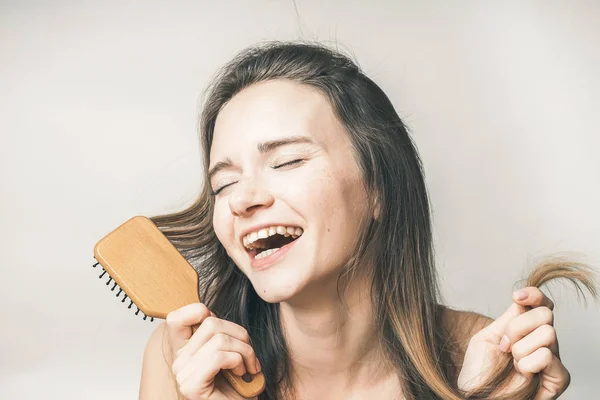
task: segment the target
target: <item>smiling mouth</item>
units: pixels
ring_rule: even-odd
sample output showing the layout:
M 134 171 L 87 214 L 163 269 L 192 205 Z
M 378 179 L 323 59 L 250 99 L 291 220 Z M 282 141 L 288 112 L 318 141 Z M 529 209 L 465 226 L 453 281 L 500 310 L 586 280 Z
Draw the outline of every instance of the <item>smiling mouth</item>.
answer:
M 259 260 L 275 253 L 285 246 L 295 241 L 303 234 L 303 230 L 300 228 L 289 228 L 283 230 L 279 229 L 275 232 L 271 229 L 271 231 L 254 233 L 244 238 L 244 246 L 251 259 L 255 260 Z M 263 237 L 268 234 L 270 236 Z

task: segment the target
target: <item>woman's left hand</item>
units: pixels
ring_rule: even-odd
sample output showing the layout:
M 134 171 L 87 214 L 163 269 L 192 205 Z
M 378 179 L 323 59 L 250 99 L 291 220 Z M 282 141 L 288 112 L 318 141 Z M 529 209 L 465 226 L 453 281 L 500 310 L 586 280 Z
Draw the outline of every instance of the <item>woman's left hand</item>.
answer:
M 512 389 L 532 379 L 534 373 L 540 373 L 541 387 L 534 399 L 539 400 L 555 399 L 565 391 L 570 383 L 570 374 L 560 360 L 559 349 L 556 332 L 553 326 L 553 302 L 542 291 L 535 287 L 528 287 L 513 293 L 513 303 L 504 314 L 472 337 L 467 348 L 458 381 L 459 388 L 468 391 L 478 386 L 487 377 L 486 371 L 490 373 L 502 352 L 511 352 L 514 360 L 514 365 L 517 372 L 515 379 L 511 384 Z

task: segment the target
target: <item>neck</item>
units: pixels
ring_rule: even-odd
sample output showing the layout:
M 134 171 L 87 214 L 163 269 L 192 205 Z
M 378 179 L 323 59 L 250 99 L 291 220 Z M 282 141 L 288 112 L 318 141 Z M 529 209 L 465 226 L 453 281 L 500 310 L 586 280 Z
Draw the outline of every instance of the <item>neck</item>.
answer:
M 349 289 L 338 294 L 336 280 L 313 290 L 307 290 L 300 299 L 296 298 L 292 301 L 280 303 L 281 318 L 288 348 L 290 352 L 290 369 L 293 387 L 299 398 L 351 398 L 350 393 L 356 395 L 377 387 L 389 385 L 390 379 L 394 380 L 394 372 L 387 362 L 381 348 L 371 300 L 369 296 L 365 279 L 355 279 Z M 340 295 L 344 296 L 344 302 L 340 299 Z

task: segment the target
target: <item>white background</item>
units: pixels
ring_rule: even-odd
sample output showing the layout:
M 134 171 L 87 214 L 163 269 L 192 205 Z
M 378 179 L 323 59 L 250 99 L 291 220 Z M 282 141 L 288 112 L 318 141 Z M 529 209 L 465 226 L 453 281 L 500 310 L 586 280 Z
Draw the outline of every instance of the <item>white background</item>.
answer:
M 411 129 L 423 158 L 435 216 L 436 243 L 444 293 L 449 305 L 497 316 L 508 306 L 513 286 L 540 255 L 573 250 L 595 265 L 600 265 L 600 134 L 600 3 L 596 1 L 423 2 L 395 1 L 297 1 L 298 15 L 291 1 L 4 1 L 0 1 L 0 264 L 1 270 L 0 399 L 136 399 L 142 352 L 154 324 L 142 321 L 123 306 L 99 279 L 92 266 L 92 247 L 102 236 L 133 215 L 151 215 L 180 209 L 193 200 L 201 184 L 196 124 L 198 99 L 215 71 L 237 51 L 261 39 L 320 39 L 354 54 L 363 68 L 388 94 Z M 553 286 L 557 304 L 556 321 L 563 359 L 574 379 L 564 399 L 597 399 L 600 353 L 600 307 L 593 302 L 586 308 L 567 285 Z

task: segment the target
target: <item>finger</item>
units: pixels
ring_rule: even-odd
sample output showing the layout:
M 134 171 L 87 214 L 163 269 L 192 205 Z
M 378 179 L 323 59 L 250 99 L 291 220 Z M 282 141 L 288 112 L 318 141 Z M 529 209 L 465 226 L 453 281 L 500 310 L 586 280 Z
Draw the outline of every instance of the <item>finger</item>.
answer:
M 507 326 L 513 319 L 527 311 L 528 310 L 516 303 L 512 303 L 504 313 L 485 328 L 481 330 L 490 335 L 497 337 L 498 343 L 505 332 Z
M 192 335 L 192 327 L 202 322 L 207 316 L 208 318 L 210 312 L 204 304 L 198 303 L 192 303 L 169 313 L 166 318 L 166 324 L 170 339 L 172 348 L 176 351 L 185 345 Z
M 181 355 L 180 353 L 173 362 L 171 366 L 171 369 L 174 375 L 178 375 L 183 369 L 187 367 L 190 363 L 194 355 L 185 354 Z
M 514 318 L 508 323 L 506 327 L 500 343 L 500 350 L 507 352 L 510 350 L 510 346 L 532 332 L 540 326 L 545 325 L 553 325 L 554 314 L 549 308 L 542 306 L 530 310 Z
M 540 348 L 528 356 L 523 358 L 517 363 L 518 369 L 521 373 L 531 374 L 542 373 L 543 387 L 548 390 L 562 392 L 568 385 L 570 381 L 570 376 L 567 370 L 559 359 L 554 356 L 549 348 Z
M 198 360 L 194 357 L 187 356 L 178 358 L 178 364 L 174 363 L 172 367 L 172 371 L 179 386 L 181 386 L 184 381 L 196 370 L 197 366 L 196 364 L 199 362 L 201 363 L 201 360 Z
M 218 352 L 238 352 L 243 358 L 244 363 L 241 365 L 245 368 L 240 368 L 234 371 L 233 372 L 240 376 L 248 372 L 254 375 L 258 373 L 258 365 L 256 356 L 253 348 L 249 344 L 231 336 L 221 333 L 217 333 L 207 342 L 205 346 L 200 349 L 198 353 L 211 354 Z
M 517 342 L 513 345 L 511 351 L 514 359 L 518 361 L 534 353 L 538 348 L 547 347 L 556 356 L 558 351 L 557 346 L 557 341 L 556 332 L 553 326 L 549 325 L 541 325 L 532 332 Z
M 553 360 L 553 355 L 549 348 L 542 347 L 537 349 L 531 354 L 517 361 L 517 366 L 520 373 L 527 374 L 533 374 L 538 373 L 548 367 Z
M 238 352 L 223 352 L 211 353 L 209 357 L 201 352 L 191 358 L 194 360 L 187 365 L 175 376 L 181 393 L 185 398 L 192 398 L 206 394 L 214 390 L 214 382 L 215 378 L 221 369 L 234 370 L 240 366 L 243 366 L 243 358 Z
M 570 386 L 571 378 L 569 371 L 557 357 L 554 357 L 547 367 L 542 370 L 541 375 L 543 390 L 539 391 L 534 400 L 546 400 L 555 399 L 565 392 L 565 390 Z
M 539 288 L 535 287 L 527 287 L 517 291 L 513 293 L 513 301 L 520 305 L 524 306 L 533 307 L 533 308 L 537 307 L 544 306 L 552 310 L 554 309 L 554 305 L 553 301 L 544 294 Z
M 230 337 L 226 338 L 219 337 L 220 335 L 227 336 L 222 334 L 217 334 L 216 339 L 208 343 L 196 353 L 192 354 L 183 353 L 178 356 L 173 363 L 171 369 L 174 375 L 181 374 L 183 370 L 192 368 L 198 359 L 207 358 L 212 359 L 214 353 L 222 351 L 236 351 L 240 353 L 244 361 L 232 372 L 237 375 L 241 376 L 248 372 L 254 374 L 258 373 L 258 363 L 253 349 L 249 345 L 243 346 L 239 340 Z M 240 344 L 236 345 L 229 345 L 229 338 L 239 342 Z M 188 374 L 184 373 L 181 375 L 185 376 Z
M 242 327 L 230 321 L 225 320 L 210 316 L 203 320 L 200 326 L 192 336 L 185 346 L 181 350 L 181 354 L 183 353 L 192 354 L 196 352 L 203 346 L 217 333 L 223 333 L 250 344 L 250 338 L 248 332 Z

